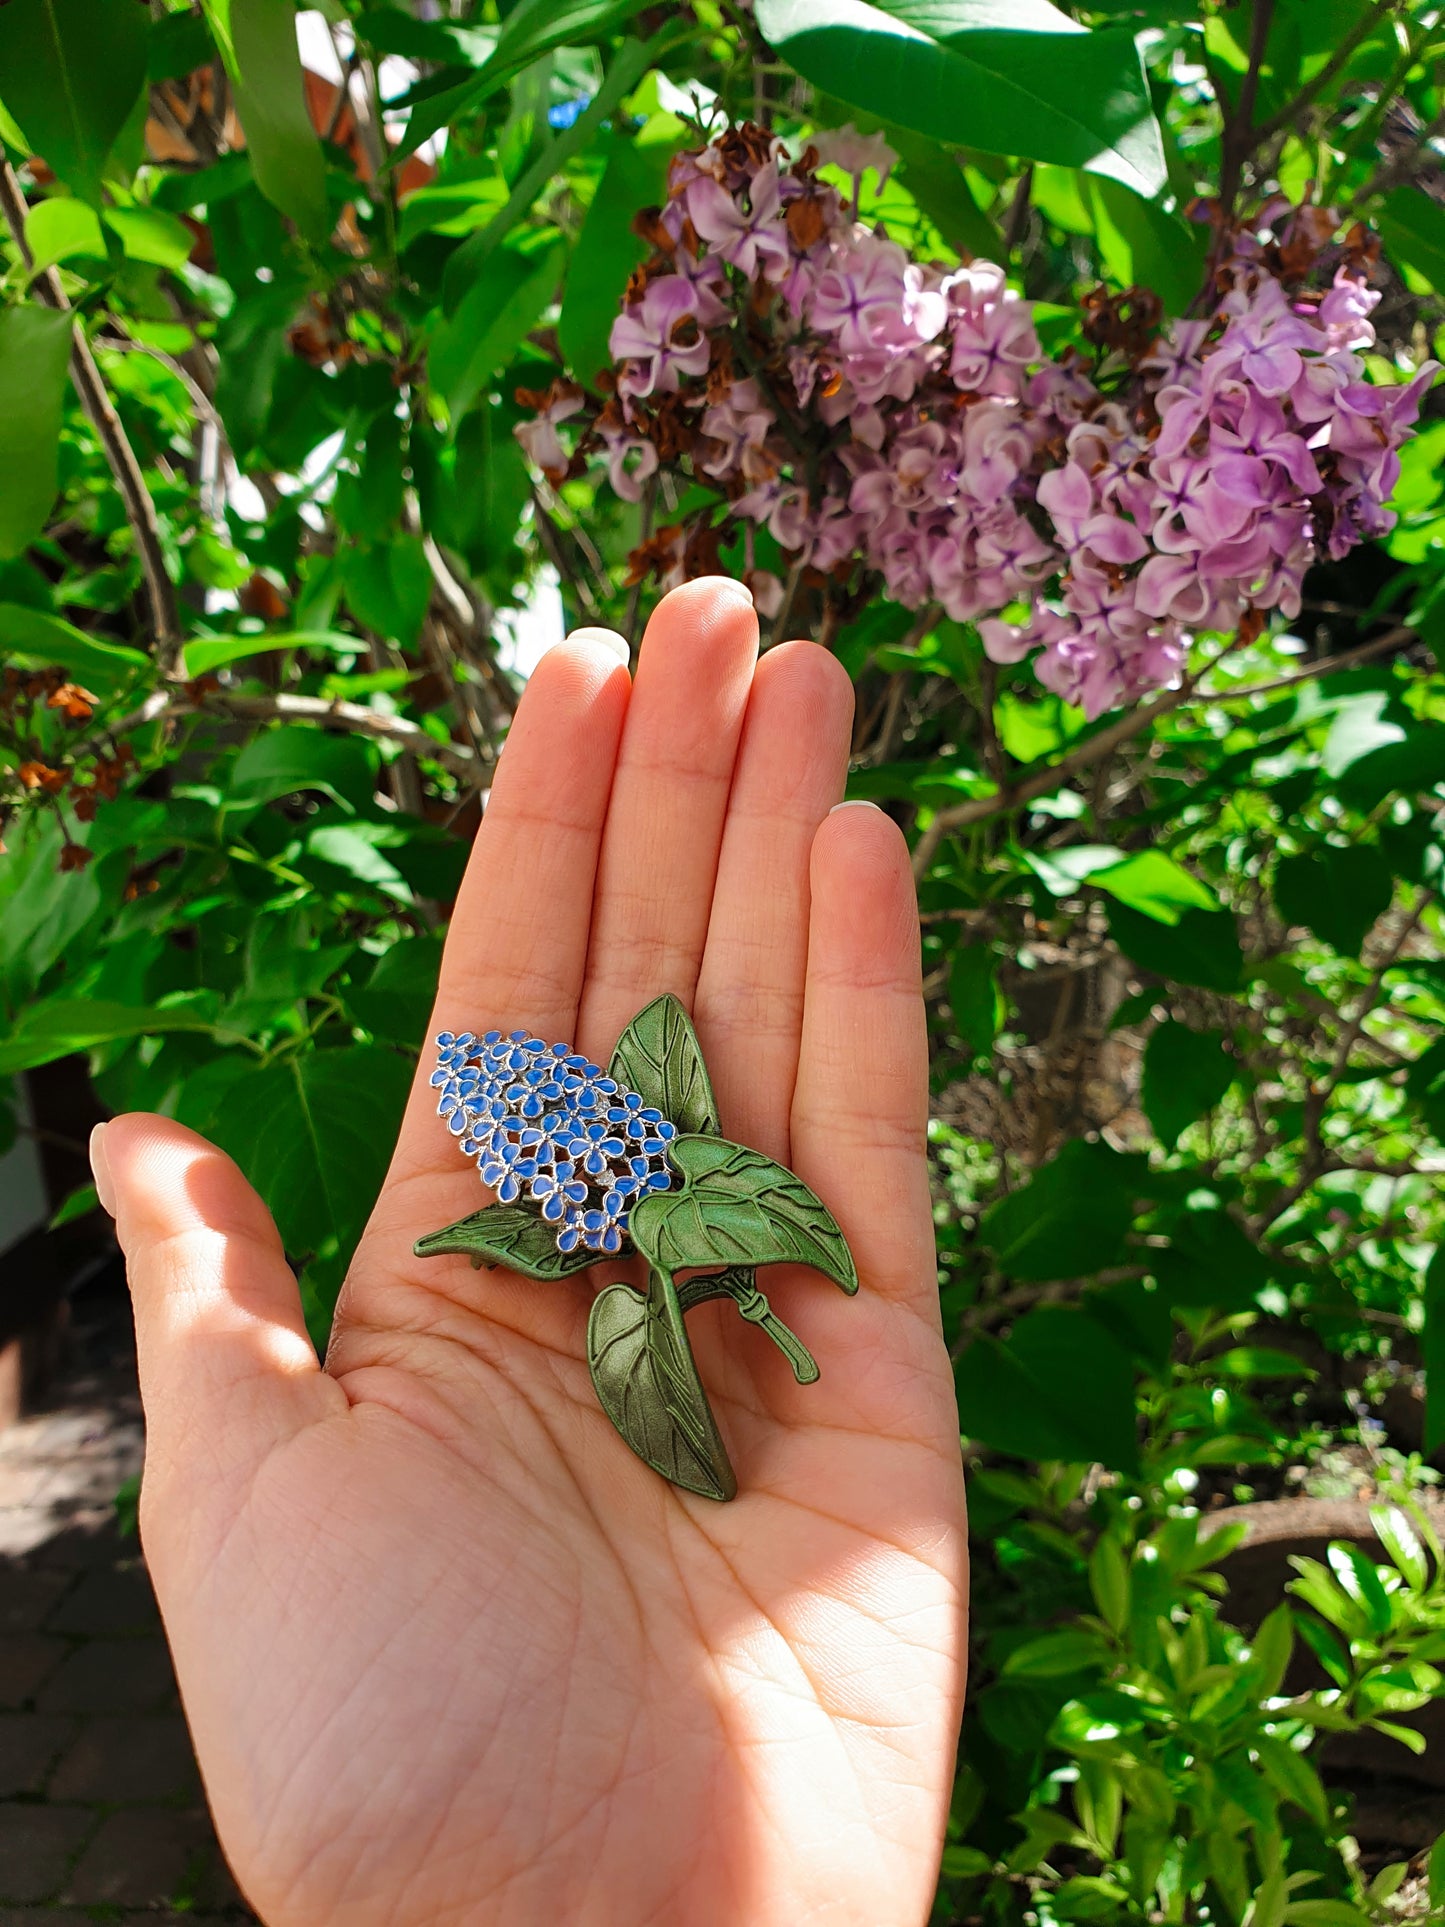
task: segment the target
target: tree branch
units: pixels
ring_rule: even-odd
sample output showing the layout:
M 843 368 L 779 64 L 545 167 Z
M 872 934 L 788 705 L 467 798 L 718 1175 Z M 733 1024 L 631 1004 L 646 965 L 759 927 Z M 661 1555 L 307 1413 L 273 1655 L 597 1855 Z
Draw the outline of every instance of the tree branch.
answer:
M 1245 158 L 1257 148 L 1261 137 L 1253 125 L 1254 108 L 1274 10 L 1274 0 L 1254 0 L 1247 70 L 1242 81 L 1235 112 L 1227 118 L 1224 130 L 1219 201 L 1226 216 L 1232 211 L 1239 187 Z
M 162 672 L 171 679 L 179 674 L 183 638 L 174 588 L 166 571 L 155 508 L 144 481 L 141 467 L 119 420 L 82 328 L 78 324 L 73 331 L 70 371 L 82 405 L 94 427 L 118 487 L 142 568 Z M 27 272 L 33 270 L 34 260 L 25 238 L 26 201 L 17 177 L 7 161 L 0 157 L 0 207 Z M 37 299 L 58 311 L 70 309 L 58 273 L 51 267 L 33 281 Z
M 1180 705 L 1193 691 L 1194 681 L 1186 681 L 1177 690 L 1167 691 L 1152 702 L 1122 716 L 1055 763 L 1022 775 L 1018 780 L 986 797 L 980 797 L 938 812 L 920 836 L 913 859 L 915 877 L 923 877 L 943 837 L 956 829 L 1009 811 L 1056 787 L 1064 777 L 1090 765 L 1148 729 L 1157 720 Z
M 395 744 L 416 755 L 437 762 L 478 790 L 487 786 L 495 763 L 463 744 L 438 741 L 416 723 L 401 716 L 389 716 L 353 703 L 297 694 L 237 695 L 211 690 L 196 694 L 190 687 L 155 691 L 135 710 L 105 727 L 103 735 L 114 739 L 156 720 L 192 714 L 207 714 L 247 721 L 310 720 Z
M 1048 792 L 1064 777 L 1087 767 L 1147 730 L 1155 721 L 1192 699 L 1205 675 L 1222 659 L 1222 652 L 1176 690 L 1166 691 L 1151 703 L 1126 714 L 1054 763 L 1023 774 L 1017 781 L 993 793 L 938 812 L 920 836 L 913 858 L 914 877 L 922 878 L 943 837 L 955 829 L 1002 814 Z M 1200 696 L 1202 706 L 1229 703 L 1284 690 L 1365 660 L 1416 636 L 1415 629 L 1403 624 L 1355 648 L 1324 659 L 1277 681 Z
M 1214 693 L 1200 698 L 1201 705 L 1229 703 L 1281 691 L 1358 664 L 1416 637 L 1418 632 L 1408 625 L 1398 625 L 1380 636 L 1312 664 L 1287 676 L 1265 683 L 1246 686 L 1234 691 Z

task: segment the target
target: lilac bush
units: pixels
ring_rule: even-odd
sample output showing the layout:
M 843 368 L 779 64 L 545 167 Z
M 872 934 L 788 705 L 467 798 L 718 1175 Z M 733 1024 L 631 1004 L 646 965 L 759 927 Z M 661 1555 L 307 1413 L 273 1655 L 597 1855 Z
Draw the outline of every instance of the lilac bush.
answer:
M 556 482 L 603 456 L 615 492 L 635 502 L 660 468 L 715 490 L 744 534 L 748 581 L 764 615 L 777 615 L 786 597 L 781 575 L 755 565 L 755 531 L 767 529 L 789 566 L 977 624 L 989 656 L 1009 663 L 1037 651 L 1039 680 L 1091 716 L 1177 679 L 1192 635 L 1297 615 L 1306 568 L 1392 526 L 1388 501 L 1433 363 L 1403 387 L 1369 383 L 1360 351 L 1372 345 L 1371 238 L 1357 228 L 1340 240 L 1335 216 L 1274 197 L 1247 223 L 1219 230 L 1199 313 L 1166 326 L 1144 291 L 1090 303 L 1084 332 L 1096 353 L 1043 351 L 1029 304 L 987 260 L 952 268 L 921 260 L 857 218 L 858 184 L 870 169 L 882 186 L 896 158 L 883 140 L 845 129 L 813 135 L 795 160 L 780 141 L 747 124 L 673 160 L 666 206 L 639 217 L 655 251 L 633 276 L 610 339 L 615 371 L 605 396 L 559 380 L 517 432 L 533 461 Z M 716 551 L 716 507 L 653 536 L 636 558 L 668 587 L 707 566 Z M 851 200 L 817 174 L 830 163 L 854 178 Z

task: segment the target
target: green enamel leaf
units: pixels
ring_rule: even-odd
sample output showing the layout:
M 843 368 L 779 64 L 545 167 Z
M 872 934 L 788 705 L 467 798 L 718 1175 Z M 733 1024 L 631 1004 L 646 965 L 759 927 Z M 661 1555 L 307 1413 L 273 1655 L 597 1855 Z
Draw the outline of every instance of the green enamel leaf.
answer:
M 685 1181 L 681 1189 L 646 1197 L 631 1213 L 630 1228 L 634 1242 L 653 1264 L 672 1272 L 684 1267 L 799 1262 L 818 1268 L 851 1294 L 859 1285 L 851 1254 L 836 1221 L 813 1192 L 782 1166 L 755 1151 L 720 1138 L 692 1135 L 676 1139 L 669 1156 Z
M 550 1281 L 567 1277 L 597 1262 L 597 1253 L 585 1250 L 565 1254 L 557 1248 L 554 1230 L 533 1210 L 515 1205 L 492 1204 L 451 1225 L 416 1240 L 413 1251 L 419 1257 L 456 1254 L 469 1255 L 474 1267 L 502 1265 L 535 1280 Z
M 736 1496 L 736 1480 L 696 1370 L 676 1292 L 669 1276 L 654 1269 L 646 1296 L 622 1282 L 607 1286 L 594 1301 L 588 1327 L 589 1369 L 600 1403 L 617 1431 L 641 1459 L 670 1482 L 710 1499 L 724 1501 Z
M 675 996 L 665 993 L 639 1012 L 622 1033 L 609 1064 L 609 1074 L 636 1092 L 675 1124 L 679 1132 L 717 1135 L 720 1128 L 715 1099 L 696 1034 L 686 1010 Z

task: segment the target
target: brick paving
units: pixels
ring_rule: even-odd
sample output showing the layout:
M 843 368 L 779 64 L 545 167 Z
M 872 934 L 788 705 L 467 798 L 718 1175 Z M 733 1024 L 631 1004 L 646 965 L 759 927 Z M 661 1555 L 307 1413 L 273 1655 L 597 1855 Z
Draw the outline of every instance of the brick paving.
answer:
M 159 1619 L 137 1539 L 119 1532 L 113 1500 L 120 1486 L 141 1469 L 142 1427 L 125 1307 L 113 1297 L 79 1308 L 67 1366 L 35 1410 L 0 1432 L 0 1927 L 94 1927 L 98 1921 L 145 1921 L 153 1927 L 229 1927 L 254 1920 L 230 1878 L 210 1825 Z

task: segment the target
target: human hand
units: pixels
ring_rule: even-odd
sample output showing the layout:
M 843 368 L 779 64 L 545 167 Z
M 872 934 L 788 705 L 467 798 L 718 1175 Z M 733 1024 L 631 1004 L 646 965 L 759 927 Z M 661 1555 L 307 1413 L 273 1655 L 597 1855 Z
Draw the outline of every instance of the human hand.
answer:
M 689 1314 L 689 1336 L 741 1490 L 722 1506 L 671 1487 L 632 1455 L 599 1408 L 585 1361 L 588 1292 L 619 1274 L 616 1262 L 555 1286 L 411 1253 L 413 1239 L 480 1206 L 476 1174 L 437 1119 L 425 1052 L 387 1180 L 343 1291 L 325 1370 L 318 1366 L 272 1221 L 229 1158 L 172 1121 L 132 1114 L 103 1127 L 96 1176 L 129 1261 L 148 1431 L 141 1530 L 219 1833 L 239 1882 L 271 1927 L 792 1927 L 917 1927 L 929 1914 L 962 1697 L 966 1562 L 957 1416 L 940 1328 L 924 1139 L 927 1061 L 916 916 L 905 843 L 881 811 L 835 804 L 848 757 L 852 689 L 834 657 L 804 641 L 757 656 L 757 625 L 745 591 L 711 579 L 674 591 L 650 621 L 634 685 L 606 640 L 571 640 L 543 658 L 519 707 L 451 925 L 432 1031 L 524 1027 L 605 1060 L 624 1023 L 668 989 L 692 1009 L 727 1134 L 785 1163 L 821 1196 L 848 1238 L 862 1283 L 855 1300 L 802 1268 L 767 1272 L 766 1291 L 820 1362 L 820 1382 L 799 1388 L 783 1358 L 725 1302 Z

